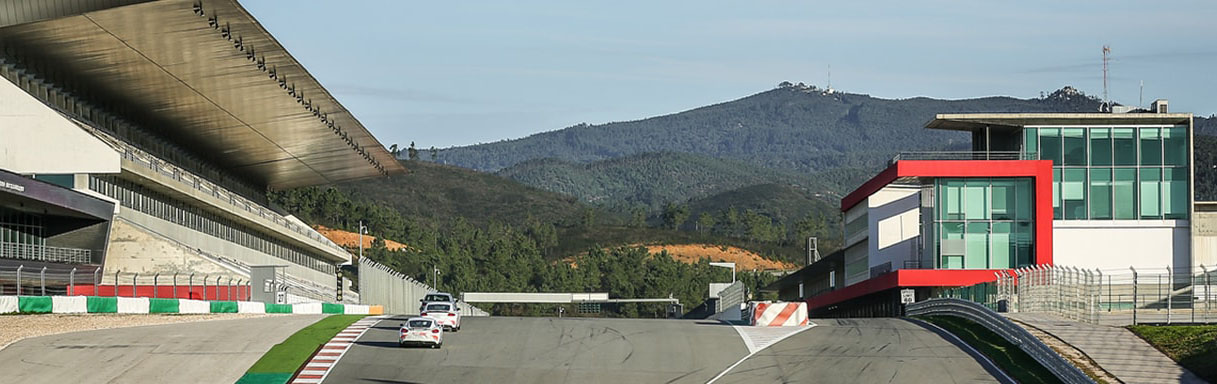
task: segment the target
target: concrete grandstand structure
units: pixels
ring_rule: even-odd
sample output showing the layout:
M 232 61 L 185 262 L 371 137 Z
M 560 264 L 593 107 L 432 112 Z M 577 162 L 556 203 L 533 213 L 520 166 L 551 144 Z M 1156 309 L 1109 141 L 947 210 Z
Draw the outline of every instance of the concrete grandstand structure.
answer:
M 294 296 L 315 300 L 335 300 L 337 266 L 351 261 L 351 254 L 288 213 L 269 205 L 267 191 L 385 176 L 406 171 L 390 153 L 235 0 L 90 1 L 18 0 L 0 4 L 0 171 L 0 268 L 24 265 L 26 269 L 77 270 L 81 276 L 100 274 L 112 285 L 115 273 L 233 276 L 247 279 L 250 265 L 283 265 Z
M 815 315 L 889 315 L 900 311 L 900 290 L 912 289 L 918 301 L 935 295 L 936 290 L 994 281 L 998 273 L 1033 266 L 1061 265 L 1093 270 L 1171 270 L 1185 274 L 1217 263 L 1217 239 L 1212 204 L 1193 201 L 1192 114 L 1168 113 L 1165 100 L 1158 100 L 1152 109 L 1125 113 L 1037 113 L 945 114 L 936 116 L 925 127 L 970 132 L 972 139 L 971 152 L 902 153 L 894 158 L 887 168 L 841 200 L 845 248 L 769 286 L 785 300 L 806 300 Z

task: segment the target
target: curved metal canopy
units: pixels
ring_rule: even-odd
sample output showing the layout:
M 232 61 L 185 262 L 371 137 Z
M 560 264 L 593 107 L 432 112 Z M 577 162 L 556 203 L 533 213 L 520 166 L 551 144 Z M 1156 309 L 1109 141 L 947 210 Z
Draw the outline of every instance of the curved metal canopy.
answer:
M 68 91 L 118 111 L 157 134 L 238 175 L 276 189 L 331 183 L 403 172 L 405 168 L 235 0 L 166 0 L 124 5 L 133 1 L 7 1 L 8 9 L 1 9 L 0 26 L 0 46 Z M 21 13 L 23 5 L 44 11 Z

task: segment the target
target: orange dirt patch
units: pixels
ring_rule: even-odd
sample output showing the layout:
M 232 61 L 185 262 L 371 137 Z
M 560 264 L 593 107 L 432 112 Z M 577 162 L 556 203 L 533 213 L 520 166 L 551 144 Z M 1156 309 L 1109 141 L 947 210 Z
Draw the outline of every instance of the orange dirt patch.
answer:
M 681 245 L 639 245 L 647 249 L 649 253 L 657 253 L 666 251 L 674 260 L 690 264 L 696 263 L 703 258 L 708 258 L 714 262 L 735 262 L 738 270 L 789 270 L 798 269 L 795 264 L 765 259 L 760 255 L 750 251 L 735 247 L 704 244 L 683 244 Z
M 359 247 L 359 234 L 342 230 L 328 228 L 323 226 L 314 226 L 314 229 L 330 240 L 339 245 L 348 248 L 355 249 Z M 391 251 L 396 251 L 408 249 L 407 245 L 394 241 L 385 239 L 385 247 Z M 365 234 L 363 237 L 363 248 L 371 248 L 373 241 L 377 238 Z

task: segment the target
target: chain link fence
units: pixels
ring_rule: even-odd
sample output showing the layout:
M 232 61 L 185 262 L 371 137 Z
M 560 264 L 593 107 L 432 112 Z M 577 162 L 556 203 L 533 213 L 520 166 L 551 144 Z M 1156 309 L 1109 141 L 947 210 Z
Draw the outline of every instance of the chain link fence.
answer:
M 94 266 L 87 267 L 37 266 L 18 265 L 18 266 L 0 266 L 0 295 L 53 296 L 109 296 L 132 297 L 175 298 L 234 301 L 249 300 L 249 281 L 241 277 L 224 274 L 199 274 L 195 273 L 155 274 L 123 273 L 103 274 L 101 269 Z
M 361 304 L 368 304 L 383 305 L 386 314 L 417 314 L 421 300 L 426 294 L 436 292 L 437 290 L 409 276 L 366 258 L 360 258 L 359 265 L 359 296 Z M 462 316 L 489 316 L 489 313 L 467 303 L 458 301 L 456 305 L 460 308 Z
M 973 301 L 998 311 L 1050 313 L 1073 320 L 1106 325 L 1192 323 L 1217 323 L 1217 272 L 1201 265 L 1193 270 L 1175 270 L 1170 268 L 1113 270 L 1085 269 L 1075 267 L 1042 265 L 995 273 L 995 282 L 943 290 L 938 296 Z

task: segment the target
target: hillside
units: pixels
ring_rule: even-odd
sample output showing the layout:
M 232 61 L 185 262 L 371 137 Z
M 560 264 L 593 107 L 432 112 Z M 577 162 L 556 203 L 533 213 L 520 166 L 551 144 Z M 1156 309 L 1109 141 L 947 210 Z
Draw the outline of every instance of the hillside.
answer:
M 529 160 L 551 158 L 575 162 L 591 162 L 643 153 L 666 152 L 694 153 L 716 158 L 733 159 L 768 168 L 810 173 L 842 167 L 876 168 L 900 151 L 960 148 L 970 141 L 968 136 L 958 132 L 925 130 L 922 126 L 937 113 L 990 112 L 1087 112 L 1097 110 L 1099 101 L 1068 87 L 1041 99 L 1020 99 L 1008 97 L 991 97 L 961 100 L 941 100 L 922 97 L 898 100 L 875 98 L 867 95 L 843 93 L 824 94 L 811 87 L 785 86 L 736 100 L 673 114 L 633 121 L 591 125 L 584 124 L 514 140 L 440 150 L 438 162 L 486 171 L 497 171 Z
M 359 233 L 329 228 L 318 225 L 313 227 L 317 232 L 336 244 L 343 247 L 354 251 L 360 249 L 360 238 Z M 390 251 L 395 251 L 408 250 L 408 246 L 396 241 L 385 239 L 383 246 Z M 377 237 L 366 234 L 362 237 L 362 248 L 367 249 L 373 248 L 376 244 Z
M 830 182 L 835 178 L 819 177 L 800 173 L 774 170 L 735 160 L 719 159 L 701 155 L 665 152 L 661 153 L 649 153 L 587 163 L 578 163 L 555 159 L 529 160 L 499 171 L 498 174 L 531 186 L 576 197 L 583 201 L 605 205 L 639 206 L 654 210 L 669 202 L 685 202 L 740 188 L 761 184 L 780 184 L 794 186 L 812 193 L 839 192 L 845 187 Z
M 406 161 L 408 174 L 342 184 L 338 187 L 356 199 L 364 199 L 383 204 L 405 215 L 437 223 L 446 223 L 460 218 L 480 226 L 493 222 L 522 227 L 529 218 L 548 223 L 571 225 L 578 222 L 585 207 L 572 197 L 535 188 L 498 176 L 457 167 L 418 161 Z

